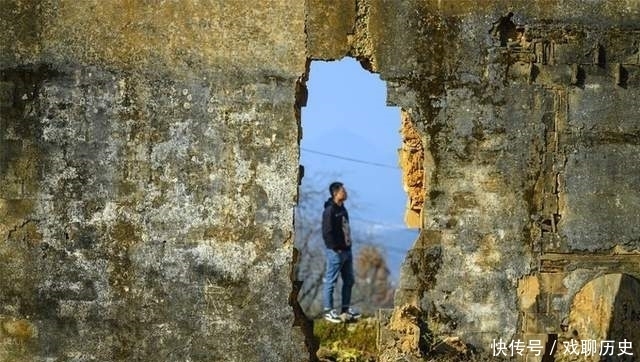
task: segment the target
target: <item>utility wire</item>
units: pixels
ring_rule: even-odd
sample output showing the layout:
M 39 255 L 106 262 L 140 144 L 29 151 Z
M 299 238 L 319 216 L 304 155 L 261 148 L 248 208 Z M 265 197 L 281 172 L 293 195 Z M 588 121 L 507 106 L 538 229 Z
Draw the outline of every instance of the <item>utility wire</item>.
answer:
M 347 157 L 337 155 L 318 151 L 304 148 L 299 148 L 303 151 L 320 155 L 348 161 L 358 163 L 374 166 L 393 169 L 399 170 L 401 167 L 374 162 L 363 160 Z

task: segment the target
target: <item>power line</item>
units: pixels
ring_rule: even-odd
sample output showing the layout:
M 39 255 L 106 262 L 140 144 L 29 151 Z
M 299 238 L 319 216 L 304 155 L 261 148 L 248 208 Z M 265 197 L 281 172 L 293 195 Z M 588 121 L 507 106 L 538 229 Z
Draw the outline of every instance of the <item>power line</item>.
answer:
M 380 167 L 394 169 L 399 170 L 401 167 L 374 162 L 363 160 L 332 154 L 314 150 L 303 148 L 299 148 L 303 151 L 320 155 L 348 161 L 358 163 L 370 165 Z

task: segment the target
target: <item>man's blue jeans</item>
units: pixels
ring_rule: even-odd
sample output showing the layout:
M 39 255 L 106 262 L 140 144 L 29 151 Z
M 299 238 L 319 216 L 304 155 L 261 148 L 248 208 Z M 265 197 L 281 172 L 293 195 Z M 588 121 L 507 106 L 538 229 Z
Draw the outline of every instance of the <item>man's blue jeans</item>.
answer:
M 326 249 L 326 266 L 325 275 L 323 279 L 323 306 L 325 310 L 333 309 L 333 294 L 335 285 L 340 274 L 343 282 L 342 288 L 341 299 L 342 309 L 350 307 L 352 286 L 354 285 L 354 276 L 352 252 L 349 250 L 335 251 L 331 249 Z

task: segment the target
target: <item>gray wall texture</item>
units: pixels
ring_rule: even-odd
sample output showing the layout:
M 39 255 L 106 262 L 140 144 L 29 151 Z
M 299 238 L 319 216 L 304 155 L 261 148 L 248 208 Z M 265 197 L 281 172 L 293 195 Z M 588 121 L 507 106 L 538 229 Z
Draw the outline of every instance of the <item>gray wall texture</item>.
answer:
M 307 61 L 354 57 L 388 83 L 388 104 L 401 107 L 421 137 L 425 154 L 422 232 L 404 265 L 395 308 L 381 343 L 381 358 L 417 358 L 431 347 L 426 342 L 455 337 L 484 354 L 492 340 L 560 333 L 574 294 L 589 281 L 607 272 L 639 276 L 640 175 L 637 160 L 640 144 L 639 110 L 640 63 L 639 42 L 640 1 L 514 1 L 322 0 L 220 1 L 6 1 L 0 2 L 0 202 L 0 361 L 302 361 L 315 359 L 309 324 L 294 301 L 299 283 L 290 276 L 295 257 L 293 246 L 293 210 L 297 197 L 300 109 L 304 104 Z

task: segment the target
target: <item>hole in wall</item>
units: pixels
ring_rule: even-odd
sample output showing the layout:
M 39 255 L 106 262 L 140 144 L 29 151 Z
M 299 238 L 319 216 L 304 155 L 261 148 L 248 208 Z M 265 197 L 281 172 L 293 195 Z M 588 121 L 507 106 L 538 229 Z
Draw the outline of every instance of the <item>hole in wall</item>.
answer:
M 300 253 L 296 276 L 302 283 L 298 299 L 307 316 L 318 319 L 322 313 L 322 280 L 325 268 L 325 248 L 321 233 L 321 215 L 329 195 L 328 185 L 334 181 L 343 182 L 348 192 L 347 206 L 354 243 L 353 249 L 356 283 L 353 289 L 352 303 L 367 315 L 373 315 L 379 308 L 392 308 L 395 289 L 398 285 L 400 266 L 418 235 L 418 228 L 408 228 L 405 223 L 405 213 L 412 205 L 403 186 L 403 173 L 398 161 L 402 138 L 400 132 L 402 117 L 400 108 L 386 106 L 386 83 L 377 76 L 362 68 L 362 64 L 351 57 L 338 61 L 310 61 L 305 90 L 300 90 L 301 126 L 300 157 L 304 172 L 300 185 L 295 220 L 296 246 Z M 341 283 L 339 279 L 334 292 L 334 306 L 340 306 Z M 419 214 L 419 208 L 414 201 L 413 207 Z
M 633 347 L 640 345 L 640 331 L 638 327 L 640 323 L 640 302 L 637 297 L 640 293 L 640 281 L 630 275 L 618 273 L 613 273 L 600 276 L 586 283 L 573 298 L 567 323 L 569 332 L 558 336 L 558 346 L 566 341 L 577 340 L 578 345 L 583 341 L 595 341 L 598 354 L 603 346 L 601 341 L 613 341 L 614 357 L 620 353 L 620 342 L 629 341 Z M 607 348 L 602 350 L 607 353 Z M 556 352 L 556 358 L 560 354 Z

